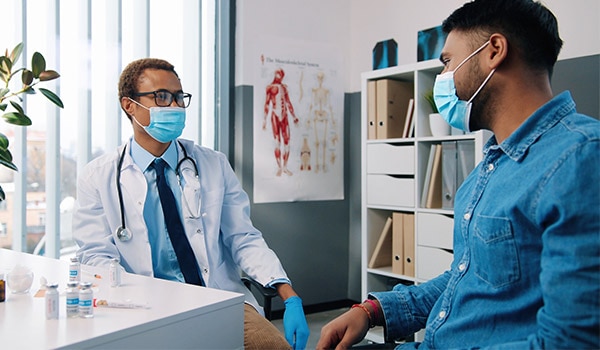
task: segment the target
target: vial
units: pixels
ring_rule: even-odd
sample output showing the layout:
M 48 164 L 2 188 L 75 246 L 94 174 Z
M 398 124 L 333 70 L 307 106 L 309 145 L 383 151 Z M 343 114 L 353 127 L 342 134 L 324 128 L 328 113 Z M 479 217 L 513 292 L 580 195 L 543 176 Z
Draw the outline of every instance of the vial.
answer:
M 115 258 L 114 257 L 111 261 L 109 268 L 109 275 L 110 283 L 111 287 L 117 287 L 121 285 L 121 268 L 119 264 L 119 259 Z
M 6 284 L 5 280 L 4 273 L 0 273 L 0 302 L 4 302 L 5 300 L 5 296 Z
M 71 258 L 71 261 L 69 267 L 69 281 L 74 281 L 79 282 L 81 274 L 80 265 L 78 258 L 74 257 L 75 258 Z
M 83 318 L 93 318 L 93 292 L 91 288 L 92 282 L 80 282 L 79 301 L 79 316 Z
M 45 298 L 46 310 L 46 319 L 58 319 L 59 313 L 59 294 L 57 289 L 59 285 L 56 283 L 51 283 L 46 286 Z
M 66 296 L 66 313 L 68 318 L 79 317 L 79 283 L 75 281 L 70 281 L 67 283 Z

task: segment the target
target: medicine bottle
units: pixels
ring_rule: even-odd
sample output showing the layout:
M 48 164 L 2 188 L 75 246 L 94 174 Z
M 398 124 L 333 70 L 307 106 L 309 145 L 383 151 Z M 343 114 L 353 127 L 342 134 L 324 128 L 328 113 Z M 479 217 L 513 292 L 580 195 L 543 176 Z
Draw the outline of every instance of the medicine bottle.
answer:
M 59 313 L 59 294 L 57 289 L 59 285 L 56 283 L 50 283 L 46 285 L 45 299 L 46 309 L 46 319 L 58 319 Z
M 109 275 L 110 283 L 111 287 L 117 287 L 121 285 L 121 267 L 119 263 L 119 259 L 115 258 L 114 257 L 111 261 L 109 268 Z
M 79 317 L 79 283 L 75 281 L 70 281 L 67 283 L 66 296 L 66 313 L 68 318 Z
M 93 292 L 91 288 L 92 282 L 80 282 L 79 301 L 79 316 L 83 318 L 93 318 Z
M 81 274 L 80 263 L 78 259 L 79 258 L 73 257 L 75 258 L 71 258 L 71 261 L 69 267 L 69 281 L 75 281 L 79 282 L 80 280 Z
M 0 273 L 0 302 L 4 302 L 5 300 L 5 295 L 6 285 L 5 278 L 3 273 Z

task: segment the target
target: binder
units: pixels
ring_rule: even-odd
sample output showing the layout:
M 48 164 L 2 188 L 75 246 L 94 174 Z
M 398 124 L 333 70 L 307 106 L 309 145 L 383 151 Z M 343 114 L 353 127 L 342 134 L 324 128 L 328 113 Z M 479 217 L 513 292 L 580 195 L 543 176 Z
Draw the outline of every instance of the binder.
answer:
M 412 124 L 414 127 L 414 123 L 412 123 L 413 119 L 414 105 L 414 100 L 412 97 L 410 100 L 409 98 L 409 103 L 407 109 L 405 121 L 402 137 L 406 138 L 410 137 L 411 131 L 410 129 Z
M 475 146 L 474 141 L 470 140 L 458 140 L 457 143 L 457 174 L 456 178 L 457 182 L 456 190 L 461 185 L 469 174 L 473 171 L 475 164 Z
M 404 256 L 404 275 L 411 277 L 415 277 L 415 241 L 414 218 L 414 214 L 403 213 L 403 234 Z
M 436 144 L 432 146 L 433 148 L 434 156 L 428 185 L 427 198 L 425 208 L 441 208 L 442 203 L 441 199 L 442 189 L 442 173 L 441 169 L 442 153 L 442 144 Z
M 455 196 L 457 185 L 457 145 L 456 141 L 444 141 L 442 144 L 442 209 L 453 209 Z
M 431 145 L 429 148 L 429 156 L 426 169 L 425 174 L 421 195 L 421 199 L 420 203 L 421 207 L 426 208 L 427 199 L 429 191 L 429 186 L 431 179 L 431 174 L 433 166 L 435 154 L 435 146 Z
M 403 233 L 404 227 L 403 218 L 404 218 L 403 214 L 395 211 L 392 215 L 392 273 L 401 275 L 404 274 L 404 238 Z
M 389 79 L 382 79 L 377 80 L 376 93 L 377 106 L 376 114 L 377 130 L 376 135 L 378 139 L 401 138 L 404 130 L 404 127 L 409 100 L 414 97 L 414 88 L 412 82 L 400 81 Z
M 377 139 L 376 129 L 377 105 L 377 101 L 376 92 L 377 82 L 374 80 L 368 80 L 367 83 L 367 121 L 368 125 L 367 130 L 368 130 L 367 139 Z
M 375 268 L 387 266 L 390 266 L 392 259 L 392 237 L 391 233 L 392 227 L 392 217 L 388 217 L 370 259 L 368 264 L 368 268 Z

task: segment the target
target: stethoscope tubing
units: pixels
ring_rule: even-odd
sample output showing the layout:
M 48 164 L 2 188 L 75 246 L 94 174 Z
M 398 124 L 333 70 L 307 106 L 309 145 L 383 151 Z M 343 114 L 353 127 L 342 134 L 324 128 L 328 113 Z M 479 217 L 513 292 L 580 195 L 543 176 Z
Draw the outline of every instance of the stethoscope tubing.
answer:
M 117 164 L 116 183 L 117 190 L 119 202 L 119 206 L 121 219 L 121 226 L 117 229 L 116 233 L 117 237 L 120 241 L 125 242 L 131 240 L 132 235 L 126 227 L 123 196 L 120 183 L 122 164 L 125 157 L 126 151 L 126 144 L 124 147 Z M 197 165 L 194 159 L 188 156 L 188 154 L 185 148 L 181 142 L 177 141 L 181 148 L 183 152 L 184 157 L 180 160 L 178 162 L 175 169 L 175 172 L 179 180 L 180 174 L 179 170 L 182 163 L 187 160 L 191 161 L 194 168 L 196 178 L 200 177 Z

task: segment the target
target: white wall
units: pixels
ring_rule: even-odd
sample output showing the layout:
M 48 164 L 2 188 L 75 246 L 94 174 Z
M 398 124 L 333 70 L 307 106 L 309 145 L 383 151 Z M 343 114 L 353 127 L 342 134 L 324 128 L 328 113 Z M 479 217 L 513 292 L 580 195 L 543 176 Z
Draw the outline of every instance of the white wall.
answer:
M 360 91 L 360 72 L 371 70 L 371 50 L 377 41 L 393 38 L 398 42 L 398 60 L 400 65 L 416 62 L 417 31 L 439 25 L 456 8 L 463 4 L 464 0 L 248 0 L 238 0 L 237 6 L 236 51 L 236 85 L 253 85 L 253 70 L 256 66 L 255 52 L 265 43 L 263 39 L 268 36 L 275 36 L 296 41 L 307 41 L 330 44 L 333 50 L 342 50 L 345 56 L 343 71 L 345 72 L 345 92 Z M 559 22 L 559 30 L 564 43 L 560 58 L 569 58 L 600 53 L 600 0 L 543 0 L 544 4 L 553 11 Z

